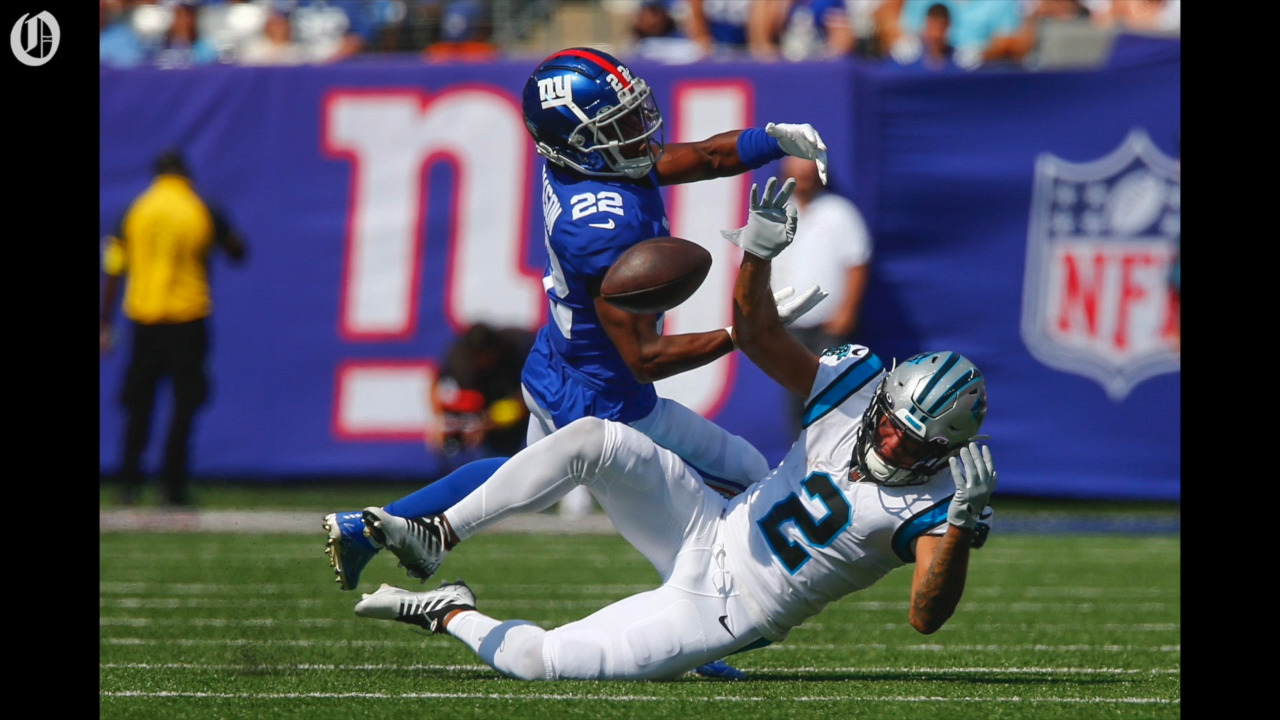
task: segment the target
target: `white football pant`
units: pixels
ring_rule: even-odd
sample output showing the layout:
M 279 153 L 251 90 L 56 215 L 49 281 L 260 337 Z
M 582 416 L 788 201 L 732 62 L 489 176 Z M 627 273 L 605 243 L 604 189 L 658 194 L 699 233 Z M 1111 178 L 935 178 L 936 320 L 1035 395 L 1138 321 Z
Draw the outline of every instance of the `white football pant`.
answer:
M 531 445 L 501 467 L 491 478 L 444 514 L 461 540 L 506 517 L 548 509 L 574 487 L 587 486 L 621 535 L 652 563 L 664 583 L 656 589 L 627 597 L 582 619 L 548 631 L 525 621 L 500 621 L 476 611 L 456 614 L 446 629 L 498 672 L 521 679 L 669 679 L 734 652 L 760 639 L 726 564 L 722 520 L 729 501 L 708 487 L 675 453 L 658 446 L 632 426 L 586 417 L 569 424 L 544 441 Z

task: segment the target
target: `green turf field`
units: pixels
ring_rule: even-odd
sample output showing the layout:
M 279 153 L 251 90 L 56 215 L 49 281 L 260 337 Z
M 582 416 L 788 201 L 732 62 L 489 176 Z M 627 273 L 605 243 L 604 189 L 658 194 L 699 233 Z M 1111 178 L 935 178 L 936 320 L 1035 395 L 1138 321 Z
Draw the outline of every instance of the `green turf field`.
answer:
M 687 679 L 669 683 L 527 683 L 502 679 L 450 637 L 421 635 L 406 625 L 354 617 L 357 594 L 338 591 L 326 560 L 318 515 L 315 534 L 100 533 L 100 718 L 505 718 L 844 718 L 944 719 L 1171 718 L 1181 717 L 1180 537 L 1177 533 L 1113 534 L 994 533 L 988 546 L 974 554 L 966 597 L 948 625 L 932 636 L 919 635 L 906 623 L 909 568 L 898 569 L 877 586 L 833 604 L 778 645 L 734 657 L 734 664 L 752 675 L 746 684 Z M 564 623 L 656 582 L 656 573 L 617 535 L 583 536 L 492 534 L 471 539 L 445 561 L 439 579 L 465 578 L 475 589 L 480 608 L 500 617 L 522 617 L 549 627 Z M 361 582 L 367 592 L 383 581 L 412 587 L 390 555 L 375 558 Z

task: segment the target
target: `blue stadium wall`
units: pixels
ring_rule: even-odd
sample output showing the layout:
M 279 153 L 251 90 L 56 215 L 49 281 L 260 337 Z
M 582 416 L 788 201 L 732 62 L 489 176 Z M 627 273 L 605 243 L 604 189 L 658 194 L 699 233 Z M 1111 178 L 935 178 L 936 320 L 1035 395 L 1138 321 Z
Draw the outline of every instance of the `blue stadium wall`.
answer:
M 954 349 L 972 358 L 987 374 L 991 409 L 985 428 L 1001 473 L 1001 492 L 1030 496 L 1159 500 L 1180 499 L 1180 371 L 1163 284 L 1179 234 L 1180 43 L 1122 37 L 1108 66 L 1088 72 L 911 73 L 858 62 L 671 66 L 631 64 L 655 89 L 671 143 L 771 121 L 813 123 L 829 146 L 833 188 L 860 204 L 875 238 L 875 259 L 858 338 L 888 362 L 925 350 Z M 240 270 L 214 260 L 213 394 L 193 441 L 193 471 L 200 476 L 284 480 L 316 476 L 434 479 L 449 466 L 420 440 L 429 413 L 424 392 L 453 334 L 475 320 L 534 328 L 546 320 L 539 166 L 520 119 L 519 97 L 530 62 L 440 66 L 386 59 L 321 67 L 100 71 L 100 225 L 104 236 L 149 178 L 150 159 L 167 145 L 186 150 L 198 188 L 228 211 L 251 245 L 250 263 Z M 736 252 L 716 231 L 743 224 L 748 187 L 779 171 L 776 163 L 745 176 L 665 189 L 673 234 L 700 242 L 714 253 L 713 271 L 692 300 L 667 314 L 667 333 L 728 326 Z M 658 385 L 659 393 L 680 399 L 779 460 L 790 444 L 783 391 L 738 354 Z M 126 353 L 114 352 L 100 368 L 100 468 L 105 475 L 117 468 L 124 415 L 116 402 Z M 149 459 L 156 463 L 163 434 L 158 425 Z

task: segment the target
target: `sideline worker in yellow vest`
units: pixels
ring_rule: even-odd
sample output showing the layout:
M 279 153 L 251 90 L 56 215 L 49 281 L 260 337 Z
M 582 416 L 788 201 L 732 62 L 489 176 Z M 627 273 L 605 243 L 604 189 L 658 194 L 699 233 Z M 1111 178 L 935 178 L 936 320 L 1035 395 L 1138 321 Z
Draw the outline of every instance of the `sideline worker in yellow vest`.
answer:
M 142 456 L 148 442 L 158 383 L 167 375 L 172 381 L 174 400 L 160 477 L 163 504 L 178 506 L 191 504 L 188 488 L 188 450 L 195 414 L 209 396 L 209 380 L 206 362 L 209 349 L 208 318 L 212 312 L 208 265 L 214 246 L 222 248 L 237 265 L 246 257 L 246 245 L 221 212 L 211 208 L 194 189 L 184 160 L 178 152 L 168 149 L 155 160 L 155 180 L 132 202 L 113 234 L 107 237 L 103 255 L 105 278 L 100 319 L 100 351 L 104 356 L 113 346 L 112 322 L 122 281 L 125 285 L 123 313 L 132 324 L 132 343 L 121 395 L 127 417 L 119 477 L 122 502 L 135 503 L 143 483 Z

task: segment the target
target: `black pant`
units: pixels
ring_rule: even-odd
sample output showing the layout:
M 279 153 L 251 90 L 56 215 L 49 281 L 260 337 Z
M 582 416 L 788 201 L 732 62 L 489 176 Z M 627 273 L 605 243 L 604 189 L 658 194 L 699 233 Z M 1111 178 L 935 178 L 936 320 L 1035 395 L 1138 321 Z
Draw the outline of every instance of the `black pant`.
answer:
M 183 323 L 149 325 L 134 323 L 131 353 L 121 397 L 127 416 L 121 472 L 122 491 L 127 495 L 134 495 L 143 482 L 142 457 L 149 440 L 158 387 L 163 378 L 168 377 L 172 383 L 174 403 L 166 440 L 160 480 L 164 503 L 185 505 L 188 501 L 189 444 L 196 413 L 208 398 L 210 383 L 206 368 L 209 343 L 208 328 L 205 318 Z

